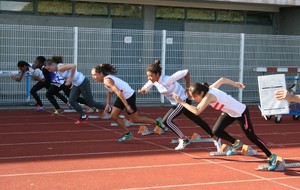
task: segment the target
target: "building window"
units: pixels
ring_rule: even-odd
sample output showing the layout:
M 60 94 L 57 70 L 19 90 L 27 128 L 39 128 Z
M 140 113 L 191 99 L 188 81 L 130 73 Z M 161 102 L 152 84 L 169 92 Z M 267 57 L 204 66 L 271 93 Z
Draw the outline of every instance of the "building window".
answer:
M 34 0 L 29 0 L 9 1 L 5 1 L 1 0 L 0 3 L 0 11 L 4 11 L 21 12 L 29 12 L 33 13 L 33 6 Z
M 108 16 L 108 4 L 92 2 L 75 2 L 75 15 L 78 16 Z
M 72 15 L 72 0 L 39 0 L 38 3 L 38 14 L 41 15 L 45 15 L 43 14 L 50 15 Z
M 239 11 L 225 10 L 218 10 L 217 13 L 217 22 L 221 22 L 234 23 L 245 23 L 245 15 L 243 11 Z
M 156 19 L 165 19 L 180 20 L 184 20 L 185 18 L 185 9 L 183 8 L 167 7 L 157 7 L 156 10 Z
M 265 24 L 272 25 L 273 19 L 273 13 L 259 12 L 247 12 L 246 17 L 246 23 L 249 24 Z
M 187 18 L 188 20 L 199 21 L 215 21 L 216 17 L 215 14 L 216 16 L 215 10 L 203 9 L 187 9 Z
M 135 18 L 142 18 L 142 7 L 141 5 L 137 5 L 121 4 L 111 4 L 110 9 L 110 13 L 112 17 L 118 17 Z

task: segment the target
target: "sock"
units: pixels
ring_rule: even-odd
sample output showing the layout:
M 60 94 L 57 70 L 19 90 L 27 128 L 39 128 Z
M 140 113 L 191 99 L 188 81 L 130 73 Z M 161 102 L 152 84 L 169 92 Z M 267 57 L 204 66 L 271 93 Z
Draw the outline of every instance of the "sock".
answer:
M 112 112 L 112 107 L 109 107 L 107 112 L 110 113 Z

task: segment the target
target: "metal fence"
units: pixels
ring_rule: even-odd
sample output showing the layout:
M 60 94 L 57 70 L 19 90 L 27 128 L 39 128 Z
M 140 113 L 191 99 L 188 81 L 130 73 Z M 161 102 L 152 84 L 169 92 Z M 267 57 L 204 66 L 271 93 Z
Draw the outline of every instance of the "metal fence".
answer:
M 190 69 L 192 82 L 207 82 L 211 83 L 223 76 L 245 83 L 246 88 L 242 91 L 229 86 L 223 86 L 222 89 L 245 103 L 259 102 L 257 76 L 263 74 L 252 71 L 256 67 L 270 66 L 279 67 L 299 67 L 300 49 L 300 36 L 256 35 L 240 34 L 185 32 L 140 30 L 93 28 L 61 27 L 18 25 L 0 25 L 0 71 L 13 71 L 17 70 L 16 64 L 20 59 L 29 62 L 33 62 L 36 56 L 44 56 L 49 59 L 54 55 L 63 55 L 65 63 L 77 63 L 79 71 L 83 72 L 91 81 L 94 95 L 97 100 L 104 101 L 106 92 L 103 85 L 94 83 L 90 73 L 93 66 L 106 62 L 114 64 L 118 70 L 117 76 L 126 81 L 136 90 L 142 87 L 147 81 L 146 72 L 146 67 L 156 59 L 160 59 L 163 64 L 165 74 L 170 75 L 179 69 Z M 28 89 L 34 82 L 29 83 L 25 78 L 20 84 L 3 75 L 0 79 L 0 104 L 27 103 Z M 154 87 L 147 95 L 137 95 L 137 103 L 157 104 L 168 103 L 157 91 Z M 45 97 L 45 89 L 39 93 L 44 103 L 48 102 Z M 289 76 L 293 76 L 297 73 L 285 73 Z

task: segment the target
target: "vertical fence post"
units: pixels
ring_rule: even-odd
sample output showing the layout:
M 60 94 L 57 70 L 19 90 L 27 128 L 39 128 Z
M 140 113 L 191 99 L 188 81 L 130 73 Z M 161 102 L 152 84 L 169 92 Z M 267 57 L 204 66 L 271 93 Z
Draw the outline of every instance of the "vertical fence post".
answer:
M 28 103 L 30 103 L 30 91 L 31 87 L 30 89 L 31 84 L 29 83 L 31 83 L 31 79 L 29 78 L 32 78 L 28 75 L 27 77 L 26 75 L 26 94 L 25 101 Z
M 74 27 L 74 53 L 73 51 L 74 57 L 73 55 L 74 59 L 73 61 L 77 66 L 78 58 L 78 27 Z
M 246 34 L 242 33 L 240 35 L 240 50 L 239 67 L 239 81 L 243 83 L 244 63 L 244 51 L 245 39 L 245 35 Z M 242 102 L 243 98 L 243 93 L 242 89 L 239 89 L 239 101 Z
M 166 51 L 166 30 L 162 30 L 162 53 L 161 57 L 162 71 L 161 75 L 165 75 L 165 67 Z M 164 95 L 161 94 L 161 103 L 164 103 Z

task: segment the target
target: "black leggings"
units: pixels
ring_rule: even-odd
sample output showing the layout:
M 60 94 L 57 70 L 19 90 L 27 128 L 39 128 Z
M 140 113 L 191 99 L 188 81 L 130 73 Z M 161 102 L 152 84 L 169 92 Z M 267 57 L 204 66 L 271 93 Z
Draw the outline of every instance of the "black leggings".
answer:
M 38 82 L 31 88 L 30 93 L 36 101 L 37 103 L 37 105 L 42 106 L 43 106 L 43 104 L 38 94 L 37 95 L 37 91 L 38 91 L 44 88 L 48 88 L 50 86 L 48 85 L 44 82 L 40 81 Z
M 225 129 L 231 124 L 235 121 L 237 121 L 241 127 L 248 139 L 252 142 L 263 151 L 266 155 L 268 158 L 272 154 L 266 146 L 266 145 L 260 138 L 256 136 L 253 126 L 250 119 L 250 114 L 248 109 L 247 107 L 241 117 L 235 118 L 234 118 L 223 112 L 218 119 L 213 128 L 213 134 L 220 138 L 228 141 L 232 144 L 234 144 L 236 140 L 236 139 L 226 132 Z
M 185 137 L 184 136 L 184 135 L 181 131 L 176 125 L 173 121 L 176 118 L 183 113 L 183 114 L 199 126 L 207 133 L 212 137 L 213 137 L 213 134 L 211 129 L 209 126 L 201 117 L 194 114 L 180 104 L 175 105 L 177 106 L 172 106 L 172 107 L 166 114 L 163 119 L 163 123 L 174 132 L 181 138 Z M 191 100 L 187 99 L 186 102 L 189 104 L 191 104 Z
M 70 86 L 65 86 L 67 85 L 63 84 L 62 85 L 58 87 L 59 86 L 51 85 L 46 93 L 46 96 L 51 103 L 55 108 L 56 109 L 60 109 L 60 107 L 56 100 L 54 96 L 55 95 L 61 99 L 64 103 L 67 103 L 69 101 L 60 93 L 58 93 L 62 90 L 67 97 L 69 97 L 71 89 L 70 90 Z M 79 97 L 77 98 L 77 102 L 78 102 L 82 104 L 86 104 L 83 98 Z M 62 96 L 64 97 L 61 97 Z
M 31 89 L 30 92 L 31 94 L 34 98 L 39 106 L 43 106 L 43 104 L 38 94 L 37 95 L 37 91 L 41 90 L 41 89 L 45 88 L 47 89 L 46 96 L 53 105 L 54 107 L 55 105 L 50 100 L 47 96 L 47 92 L 48 94 L 50 87 L 51 89 L 51 85 L 50 85 L 47 83 L 41 81 L 37 82 Z M 60 93 L 59 92 L 58 90 L 57 92 L 53 92 L 53 95 L 57 96 L 59 98 L 63 101 L 66 102 L 64 101 L 68 102 L 67 101 L 64 95 Z M 54 97 L 52 98 L 56 101 Z

